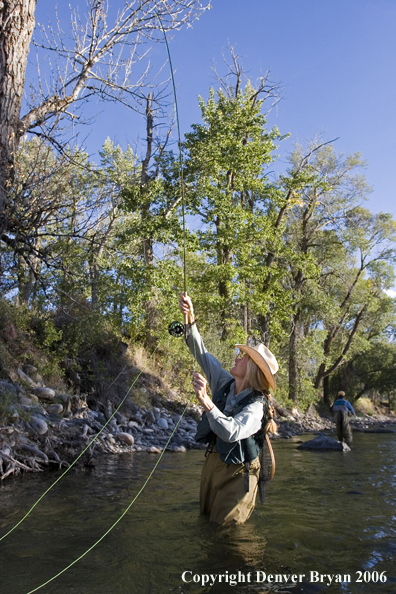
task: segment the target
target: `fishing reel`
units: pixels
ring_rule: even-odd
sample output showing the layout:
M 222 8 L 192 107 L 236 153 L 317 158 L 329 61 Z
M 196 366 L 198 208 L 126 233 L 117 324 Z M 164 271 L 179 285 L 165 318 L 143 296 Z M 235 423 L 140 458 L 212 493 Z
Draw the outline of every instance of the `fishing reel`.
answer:
M 171 322 L 168 328 L 168 330 L 171 336 L 178 338 L 184 336 L 185 336 L 185 326 L 182 322 L 177 321 Z

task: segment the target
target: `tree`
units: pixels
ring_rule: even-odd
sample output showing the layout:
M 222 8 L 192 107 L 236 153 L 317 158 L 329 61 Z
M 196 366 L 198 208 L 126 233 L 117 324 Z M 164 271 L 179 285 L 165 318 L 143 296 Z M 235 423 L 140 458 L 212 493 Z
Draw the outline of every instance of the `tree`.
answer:
M 327 308 L 332 308 L 326 297 L 332 293 L 323 293 L 325 282 L 331 272 L 332 263 L 330 257 L 335 254 L 334 246 L 338 246 L 342 241 L 339 236 L 339 231 L 345 223 L 345 217 L 359 201 L 363 199 L 368 188 L 358 170 L 363 164 L 359 154 L 345 157 L 337 154 L 330 144 L 320 144 L 316 140 L 308 152 L 309 158 L 305 158 L 302 147 L 298 147 L 291 157 L 292 166 L 289 172 L 289 177 L 292 181 L 296 176 L 300 183 L 293 186 L 293 199 L 289 210 L 286 235 L 286 240 L 291 249 L 289 287 L 292 293 L 294 301 L 289 343 L 289 398 L 296 401 L 304 383 L 300 377 L 305 364 L 299 353 L 299 346 L 307 335 L 321 320 Z
M 323 345 L 323 359 L 318 369 L 315 381 L 315 388 L 319 388 L 324 379 L 324 401 L 329 403 L 328 383 L 326 379 L 347 360 L 353 342 L 357 337 L 368 316 L 374 315 L 383 320 L 379 314 L 384 292 L 391 287 L 394 281 L 394 272 L 393 267 L 396 256 L 396 224 L 389 213 L 374 214 L 360 207 L 355 207 L 345 215 L 345 226 L 338 237 L 347 248 L 348 256 L 343 269 L 338 261 L 337 278 L 328 277 L 327 289 L 333 296 L 333 305 L 324 317 L 324 321 L 327 332 Z
M 27 132 L 48 139 L 62 151 L 64 146 L 57 133 L 65 120 L 74 122 L 77 115 L 76 109 L 93 96 L 109 101 L 118 101 L 129 106 L 144 99 L 141 89 L 147 82 L 148 67 L 141 68 L 139 73 L 136 65 L 146 54 L 142 47 L 149 41 L 155 42 L 163 39 L 161 28 L 168 32 L 176 30 L 184 24 L 193 20 L 205 9 L 198 0 L 168 0 L 164 1 L 130 0 L 122 3 L 116 17 L 112 19 L 107 0 L 87 0 L 87 13 L 84 21 L 79 20 L 78 11 L 72 11 L 71 35 L 64 35 L 60 27 L 51 29 L 49 35 L 43 27 L 40 40 L 34 42 L 37 51 L 54 55 L 55 64 L 49 63 L 53 76 L 51 88 L 47 89 L 37 73 L 38 85 L 29 95 L 26 114 L 21 113 L 23 95 L 25 91 L 25 73 L 35 20 L 36 0 L 4 0 L 0 5 L 0 160 L 0 238 L 5 232 L 13 234 L 14 229 L 12 222 L 15 205 L 11 204 L 10 194 L 15 172 L 15 156 L 21 139 Z
M 251 288 L 251 276 L 258 271 L 260 264 L 255 259 L 269 233 L 267 219 L 264 215 L 268 180 L 266 170 L 273 159 L 273 152 L 281 136 L 277 128 L 267 131 L 265 117 L 261 112 L 264 100 L 258 97 L 266 89 L 261 81 L 257 89 L 248 81 L 243 91 L 238 77 L 233 93 L 221 89 L 216 92 L 212 89 L 207 103 L 200 99 L 203 124 L 194 124 L 184 143 L 186 154 L 186 181 L 188 206 L 189 212 L 200 217 L 203 230 L 197 232 L 201 250 L 206 256 L 208 269 L 202 281 L 206 284 L 206 290 L 209 307 L 216 305 L 220 312 L 221 338 L 226 340 L 235 322 L 244 319 L 245 333 L 251 334 L 251 315 L 248 303 L 252 301 Z

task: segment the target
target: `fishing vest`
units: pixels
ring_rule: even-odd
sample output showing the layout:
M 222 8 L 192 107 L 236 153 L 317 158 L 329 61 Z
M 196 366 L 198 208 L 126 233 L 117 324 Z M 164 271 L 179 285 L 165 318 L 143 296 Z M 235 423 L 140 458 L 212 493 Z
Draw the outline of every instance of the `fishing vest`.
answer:
M 223 440 L 214 433 L 210 427 L 206 412 L 204 411 L 201 419 L 198 424 L 195 439 L 201 443 L 215 444 L 217 453 L 220 455 L 220 459 L 227 464 L 238 464 L 255 460 L 258 456 L 264 441 L 264 433 L 261 429 L 255 434 L 247 438 L 229 443 Z M 234 379 L 232 379 L 215 393 L 213 397 L 213 402 L 219 410 L 228 416 L 233 417 L 243 410 L 246 406 L 255 402 L 262 402 L 264 406 L 264 413 L 263 418 L 266 419 L 266 414 L 268 402 L 264 395 L 260 391 L 254 390 L 248 394 L 240 401 L 228 413 L 224 413 L 227 397 Z

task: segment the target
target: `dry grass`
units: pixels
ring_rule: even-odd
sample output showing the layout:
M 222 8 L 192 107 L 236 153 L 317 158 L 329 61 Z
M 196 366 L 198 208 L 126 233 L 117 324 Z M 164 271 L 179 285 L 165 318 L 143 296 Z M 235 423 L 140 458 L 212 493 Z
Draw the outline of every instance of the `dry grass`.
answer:
M 375 414 L 375 407 L 373 403 L 370 399 L 365 397 L 360 397 L 354 406 L 355 411 L 358 413 L 362 413 L 367 415 L 372 416 Z

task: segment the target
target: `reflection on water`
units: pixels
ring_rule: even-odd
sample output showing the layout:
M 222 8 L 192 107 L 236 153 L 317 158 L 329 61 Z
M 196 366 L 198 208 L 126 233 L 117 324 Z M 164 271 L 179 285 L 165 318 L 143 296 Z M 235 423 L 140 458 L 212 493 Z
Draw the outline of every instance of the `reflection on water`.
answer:
M 206 594 L 282 592 L 291 594 L 396 592 L 396 572 L 393 568 L 392 558 L 396 552 L 396 436 L 392 434 L 356 434 L 352 453 L 297 451 L 297 440 L 275 442 L 274 447 L 277 463 L 277 474 L 268 490 L 266 505 L 258 506 L 248 524 L 236 527 L 218 528 L 198 515 L 198 484 L 203 455 L 201 451 L 165 455 L 159 467 L 143 493 L 117 527 L 90 553 L 54 582 L 39 591 L 48 594 Z M 114 522 L 138 492 L 156 460 L 152 455 L 139 453 L 105 459 L 92 471 L 81 470 L 69 473 L 45 498 L 19 528 L 0 544 L 0 594 L 26 594 L 57 573 L 88 549 Z M 54 479 L 54 474 L 19 478 L 0 487 L 0 535 L 17 522 Z M 305 573 L 300 584 L 255 582 L 257 572 L 279 576 Z M 344 583 L 327 585 L 329 578 L 310 582 L 310 577 L 321 579 L 319 574 L 339 574 Z M 203 585 L 203 575 L 215 575 L 216 585 Z M 372 583 L 382 571 L 387 572 L 387 583 Z M 231 580 L 239 577 L 239 584 L 230 586 Z M 362 572 L 362 583 L 357 583 L 358 571 Z

